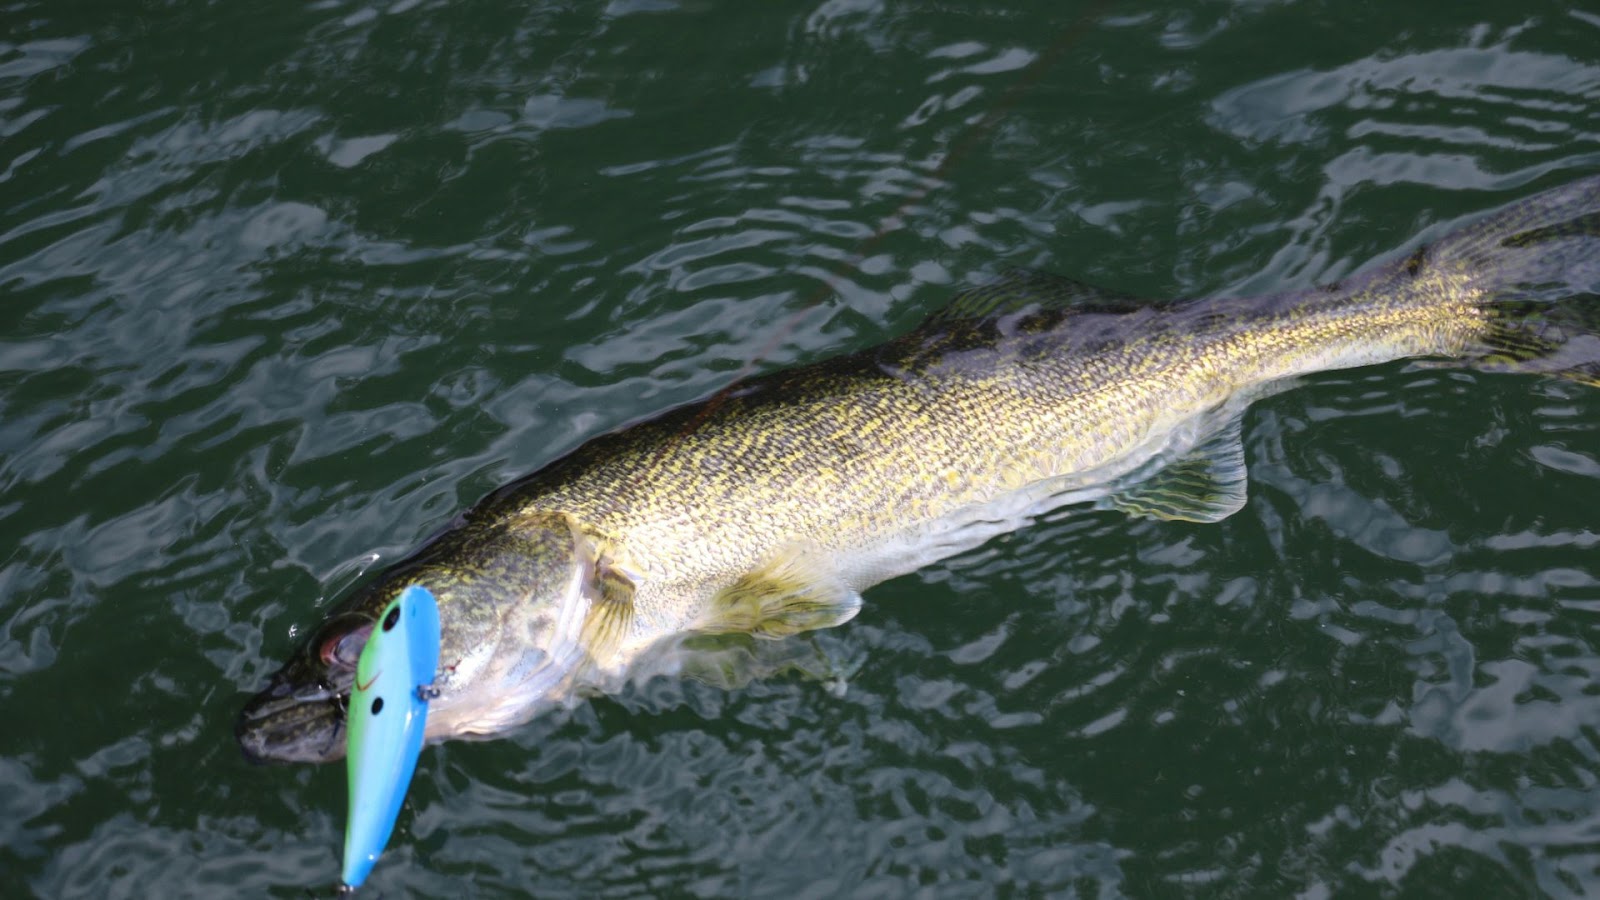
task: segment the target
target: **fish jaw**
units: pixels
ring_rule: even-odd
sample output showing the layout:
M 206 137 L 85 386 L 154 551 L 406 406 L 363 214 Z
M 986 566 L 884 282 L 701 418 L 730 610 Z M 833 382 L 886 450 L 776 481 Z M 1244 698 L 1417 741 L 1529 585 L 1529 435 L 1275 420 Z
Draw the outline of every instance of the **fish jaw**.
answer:
M 248 702 L 236 719 L 235 736 L 247 761 L 257 764 L 331 763 L 345 758 L 348 738 L 348 713 L 352 684 L 347 682 L 337 686 L 321 677 L 305 678 L 298 661 L 273 676 L 268 685 Z M 525 671 L 521 676 L 486 682 L 482 689 L 458 692 L 439 686 L 440 696 L 431 702 L 424 739 L 428 744 L 451 739 L 495 736 L 534 717 L 541 709 L 558 706 L 578 695 L 573 689 L 580 666 L 532 652 L 514 667 Z M 489 689 L 492 682 L 504 685 L 502 690 Z
M 599 669 L 596 656 L 613 659 L 631 618 L 631 582 L 597 555 L 593 538 L 582 534 L 568 516 L 552 513 L 512 527 L 484 528 L 472 535 L 469 550 L 451 538 L 426 548 L 356 591 L 336 609 L 240 713 L 234 730 L 243 754 L 252 762 L 325 763 L 344 758 L 348 741 L 347 712 L 359 657 L 380 612 L 409 585 L 421 585 L 437 596 L 440 621 L 440 650 L 424 740 L 493 735 L 526 721 L 542 709 L 565 702 L 583 680 Z
M 247 703 L 236 720 L 235 735 L 246 759 L 253 763 L 324 763 L 337 761 L 345 756 L 347 712 L 351 683 L 336 685 L 328 680 L 328 667 L 321 666 L 321 673 L 315 672 L 306 660 L 298 657 L 272 677 L 268 685 Z

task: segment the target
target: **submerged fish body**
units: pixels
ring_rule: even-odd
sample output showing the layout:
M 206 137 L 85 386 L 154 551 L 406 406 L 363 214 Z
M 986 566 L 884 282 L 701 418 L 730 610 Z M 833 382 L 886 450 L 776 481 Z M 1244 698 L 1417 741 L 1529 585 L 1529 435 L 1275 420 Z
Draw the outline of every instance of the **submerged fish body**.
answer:
M 686 636 L 730 631 L 777 637 L 845 622 L 859 609 L 861 590 L 1025 525 L 1043 512 L 1078 502 L 1166 519 L 1220 521 L 1245 503 L 1245 470 L 1238 423 L 1245 406 L 1308 373 L 1415 357 L 1443 357 L 1482 368 L 1538 372 L 1600 384 L 1600 177 L 1532 196 L 1343 283 L 1294 294 L 1152 303 L 1108 294 L 1053 276 L 1021 272 L 967 293 L 906 335 L 870 350 L 750 380 L 707 400 L 594 439 L 534 474 L 491 494 L 435 539 L 349 597 L 241 715 L 238 734 L 248 756 L 274 761 L 324 761 L 338 758 L 351 670 L 374 617 L 406 584 L 424 584 L 438 597 L 442 624 L 441 666 L 428 724 L 429 739 L 497 734 L 582 691 L 611 689 Z

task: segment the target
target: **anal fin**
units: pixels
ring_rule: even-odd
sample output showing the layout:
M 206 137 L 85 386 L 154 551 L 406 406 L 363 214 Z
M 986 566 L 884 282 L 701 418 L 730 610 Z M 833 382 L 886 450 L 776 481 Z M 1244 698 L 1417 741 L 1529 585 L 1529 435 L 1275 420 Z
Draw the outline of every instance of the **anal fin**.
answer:
M 1247 475 L 1242 439 L 1242 418 L 1236 415 L 1221 430 L 1154 474 L 1099 501 L 1099 508 L 1117 509 L 1130 515 L 1150 518 L 1208 523 L 1219 522 L 1244 507 L 1247 496 Z

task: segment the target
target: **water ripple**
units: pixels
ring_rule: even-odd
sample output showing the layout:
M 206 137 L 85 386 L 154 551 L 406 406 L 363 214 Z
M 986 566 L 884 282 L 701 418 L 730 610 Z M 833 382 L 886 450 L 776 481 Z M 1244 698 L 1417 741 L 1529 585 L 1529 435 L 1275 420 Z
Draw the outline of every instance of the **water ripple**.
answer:
M 963 9 L 838 0 L 719 7 L 641 0 L 588 9 L 537 2 L 487 16 L 456 3 L 328 1 L 295 10 L 147 4 L 88 21 L 62 5 L 23 1 L 0 53 L 0 288 L 0 528 L 0 698 L 14 727 L 0 743 L 0 892 L 7 896 L 300 895 L 336 872 L 342 772 L 245 769 L 229 736 L 236 707 L 358 573 L 392 559 L 486 491 L 617 425 L 717 390 L 735 376 L 868 346 L 917 322 L 956 290 L 1011 266 L 1035 266 L 1155 297 L 1291 289 L 1341 277 L 1411 238 L 1600 164 L 1594 16 L 1470 7 L 1417 22 L 1354 6 L 1333 21 L 1297 5 L 1185 5 L 1069 27 L 1059 8 L 1013 2 Z M 430 748 L 374 887 L 385 894 L 490 896 L 1160 894 L 1323 896 L 1455 889 L 1577 897 L 1595 893 L 1600 592 L 1593 569 L 1596 399 L 1572 384 L 1391 366 L 1324 376 L 1262 405 L 1247 421 L 1251 503 L 1219 526 L 1140 522 L 1080 509 L 873 591 L 859 620 L 809 642 L 723 649 L 770 678 L 725 687 L 661 678 L 536 722 L 501 741 Z M 1020 95 L 1008 92 L 1060 43 L 1066 50 Z M 995 127 L 964 146 L 969 126 L 1003 105 Z

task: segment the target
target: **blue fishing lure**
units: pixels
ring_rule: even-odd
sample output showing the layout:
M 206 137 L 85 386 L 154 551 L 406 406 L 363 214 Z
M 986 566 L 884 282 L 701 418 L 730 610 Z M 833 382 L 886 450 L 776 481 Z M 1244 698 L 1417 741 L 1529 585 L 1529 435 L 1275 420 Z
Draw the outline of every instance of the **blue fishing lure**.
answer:
M 342 890 L 348 892 L 364 882 L 390 836 L 421 751 L 429 701 L 438 664 L 440 628 L 436 597 L 427 589 L 416 585 L 405 588 L 385 609 L 359 657 L 348 713 L 347 763 L 349 802 L 342 871 Z

